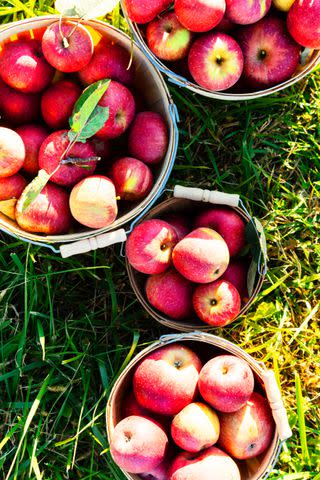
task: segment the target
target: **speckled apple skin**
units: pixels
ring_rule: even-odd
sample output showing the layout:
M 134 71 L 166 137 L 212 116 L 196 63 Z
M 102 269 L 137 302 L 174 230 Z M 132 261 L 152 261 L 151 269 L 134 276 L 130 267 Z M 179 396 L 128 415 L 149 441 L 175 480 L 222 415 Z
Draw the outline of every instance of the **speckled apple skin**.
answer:
M 195 32 L 206 32 L 217 26 L 222 19 L 226 8 L 226 4 L 225 0 L 175 0 L 174 6 L 176 14 L 180 22 L 189 30 Z
M 18 172 L 17 174 L 7 177 L 0 178 L 0 201 L 7 200 L 14 198 L 18 199 L 21 195 L 23 191 L 27 184 L 27 180 L 21 175 Z
M 69 126 L 69 119 L 72 114 L 74 106 L 83 91 L 75 82 L 68 80 L 61 80 L 51 86 L 43 93 L 41 101 L 41 107 L 42 115 L 47 125 L 51 128 L 55 130 L 66 128 Z
M 242 302 L 247 302 L 248 300 L 247 275 L 250 261 L 247 257 L 243 259 L 241 258 L 239 259 L 231 259 L 228 267 L 224 274 L 222 275 L 221 280 L 225 280 L 231 283 L 238 291 L 240 295 Z
M 320 5 L 319 1 L 309 0 L 300 0 L 294 2 L 288 13 L 287 20 L 287 27 L 292 37 L 302 46 L 312 49 L 320 49 L 320 24 L 319 20 L 320 16 Z
M 24 144 L 22 138 L 14 130 L 4 127 L 0 127 L 0 178 L 7 177 L 15 174 L 19 171 L 22 166 L 24 162 L 26 153 Z
M 267 14 L 271 6 L 272 0 L 226 0 L 226 14 L 229 19 L 233 22 L 237 24 L 244 24 L 242 25 L 252 24 L 257 22 Z
M 40 102 L 41 98 L 39 93 L 31 94 L 27 94 L 16 90 L 10 87 L 0 80 L 0 107 L 1 117 L 4 122 L 14 125 L 20 125 L 38 120 L 39 119 L 40 113 Z
M 20 127 L 16 128 L 16 132 L 19 134 L 23 141 L 25 146 L 26 154 L 24 162 L 22 168 L 27 175 L 34 176 L 38 173 L 39 169 L 39 164 L 38 159 L 40 148 L 42 144 L 50 134 L 49 130 L 42 125 L 36 124 L 25 124 Z
M 117 160 L 112 166 L 109 175 L 115 186 L 117 195 L 121 200 L 136 201 L 145 198 L 151 191 L 153 184 L 153 176 L 149 167 L 139 160 L 131 157 L 125 157 Z
M 129 17 L 131 21 L 138 23 L 143 24 L 147 23 L 151 21 L 171 4 L 173 0 L 123 0 L 123 4 Z

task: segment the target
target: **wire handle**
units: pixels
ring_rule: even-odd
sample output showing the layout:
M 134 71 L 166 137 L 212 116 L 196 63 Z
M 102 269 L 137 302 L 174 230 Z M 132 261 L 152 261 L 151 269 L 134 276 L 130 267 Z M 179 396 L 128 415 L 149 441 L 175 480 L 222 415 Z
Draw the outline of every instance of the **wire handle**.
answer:
M 230 194 L 218 191 L 214 191 L 206 190 L 198 188 L 187 187 L 176 185 L 174 188 L 174 198 L 182 198 L 197 201 L 199 201 L 216 204 L 227 205 L 233 207 L 238 207 L 240 199 L 240 196 L 237 194 Z
M 76 255 L 86 253 L 99 248 L 103 248 L 118 243 L 125 242 L 127 238 L 126 233 L 124 229 L 120 229 L 116 231 L 98 235 L 93 237 L 78 241 L 73 243 L 65 244 L 60 246 L 60 251 L 62 258 L 67 258 Z

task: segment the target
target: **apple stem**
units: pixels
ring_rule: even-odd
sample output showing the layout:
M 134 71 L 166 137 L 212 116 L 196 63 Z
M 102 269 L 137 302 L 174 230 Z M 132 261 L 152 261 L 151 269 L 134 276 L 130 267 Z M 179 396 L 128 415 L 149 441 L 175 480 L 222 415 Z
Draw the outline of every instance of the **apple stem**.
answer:
M 182 362 L 178 360 L 174 362 L 174 367 L 178 369 L 182 366 Z
M 67 165 L 82 164 L 86 164 L 86 163 L 95 161 L 96 162 L 101 161 L 101 157 L 96 156 L 93 156 L 85 158 L 72 157 L 68 157 L 61 160 L 60 163 L 62 165 Z

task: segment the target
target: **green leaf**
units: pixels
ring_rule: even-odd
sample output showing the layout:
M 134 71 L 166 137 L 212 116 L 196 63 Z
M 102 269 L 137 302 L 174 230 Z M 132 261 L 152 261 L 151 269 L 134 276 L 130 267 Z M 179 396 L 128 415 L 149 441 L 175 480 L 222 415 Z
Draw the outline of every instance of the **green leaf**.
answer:
M 93 112 L 84 128 L 82 129 L 77 141 L 86 141 L 86 139 L 90 138 L 98 132 L 102 128 L 109 117 L 109 107 L 104 107 L 97 105 Z
M 19 210 L 23 213 L 31 204 L 37 197 L 48 182 L 51 176 L 43 169 L 38 172 L 37 178 L 36 176 L 27 186 L 24 190 L 21 196 L 18 204 L 19 206 Z

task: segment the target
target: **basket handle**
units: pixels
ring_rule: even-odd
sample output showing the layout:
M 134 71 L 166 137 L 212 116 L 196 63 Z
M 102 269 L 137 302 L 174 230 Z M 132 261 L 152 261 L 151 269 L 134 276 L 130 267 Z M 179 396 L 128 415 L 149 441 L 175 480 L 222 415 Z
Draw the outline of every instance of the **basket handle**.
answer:
M 213 191 L 201 189 L 200 188 L 184 187 L 177 184 L 174 188 L 174 194 L 173 194 L 175 198 L 182 198 L 190 200 L 206 202 L 209 203 L 227 205 L 233 207 L 239 207 L 240 197 L 238 194 L 230 194 L 218 191 Z
M 119 229 L 119 230 L 98 235 L 92 237 L 72 243 L 66 244 L 60 246 L 60 251 L 62 258 L 67 258 L 72 256 L 89 252 L 96 249 L 101 248 L 107 247 L 117 243 L 125 242 L 127 238 L 126 233 L 124 229 Z
M 292 436 L 292 431 L 290 427 L 286 410 L 283 403 L 281 393 L 277 383 L 274 371 L 269 369 L 264 369 L 262 375 L 262 377 L 266 391 L 269 402 L 271 407 L 273 416 L 277 429 L 280 440 L 282 441 L 286 440 Z

